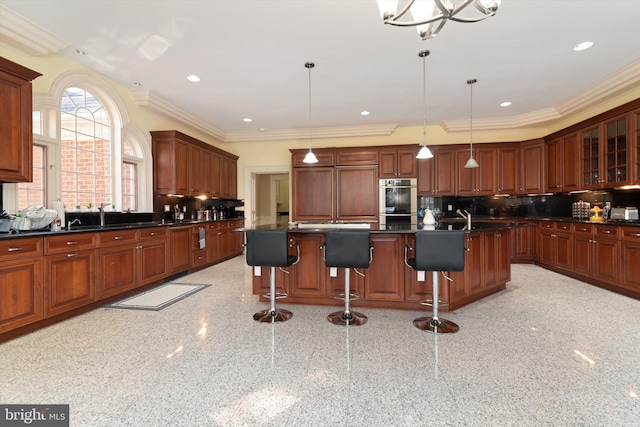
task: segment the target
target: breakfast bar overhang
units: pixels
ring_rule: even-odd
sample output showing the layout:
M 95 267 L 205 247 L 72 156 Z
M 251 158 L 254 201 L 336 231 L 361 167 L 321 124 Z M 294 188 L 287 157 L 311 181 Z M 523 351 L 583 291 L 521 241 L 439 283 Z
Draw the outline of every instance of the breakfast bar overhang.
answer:
M 405 263 L 405 258 L 415 257 L 413 252 L 415 233 L 429 232 L 429 228 L 441 230 L 465 230 L 465 266 L 463 271 L 449 273 L 450 280 L 440 280 L 439 292 L 440 298 L 449 304 L 440 306 L 441 311 L 453 310 L 505 289 L 511 278 L 509 236 L 510 229 L 521 225 L 486 222 L 474 222 L 470 230 L 466 230 L 466 222 L 447 223 L 442 222 L 434 226 L 412 225 L 399 225 L 392 228 L 371 226 L 369 230 L 373 251 L 372 261 L 368 269 L 358 269 L 364 276 L 351 269 L 351 290 L 360 294 L 361 298 L 352 302 L 353 307 L 393 308 L 418 310 L 420 301 L 432 299 L 432 280 L 430 274 L 420 275 Z M 252 228 L 258 230 L 287 230 L 290 242 L 296 244 L 300 254 L 299 262 L 287 269 L 277 269 L 276 275 L 277 291 L 288 294 L 279 303 L 326 305 L 340 305 L 341 301 L 335 299 L 334 295 L 344 291 L 344 272 L 342 268 L 335 272 L 325 266 L 322 247 L 326 232 L 338 228 L 357 228 L 357 224 L 316 223 L 302 227 L 289 227 L 285 225 L 263 225 Z M 269 274 L 266 268 L 254 267 L 252 271 L 253 281 L 253 294 L 260 296 L 263 301 L 268 301 L 262 296 L 269 291 Z

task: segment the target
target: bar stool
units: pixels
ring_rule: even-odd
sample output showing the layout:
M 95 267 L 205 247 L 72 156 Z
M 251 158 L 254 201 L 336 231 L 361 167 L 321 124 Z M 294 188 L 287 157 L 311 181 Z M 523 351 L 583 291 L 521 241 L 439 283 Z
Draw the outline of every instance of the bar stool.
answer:
M 327 267 L 345 268 L 345 282 L 344 293 L 335 294 L 335 299 L 344 299 L 344 309 L 327 315 L 327 320 L 338 325 L 363 325 L 369 320 L 364 314 L 350 310 L 350 300 L 362 298 L 359 294 L 350 292 L 350 271 L 353 267 L 356 272 L 364 277 L 364 274 L 359 272 L 356 268 L 368 268 L 372 259 L 372 253 L 373 247 L 370 242 L 368 231 L 328 231 L 325 235 L 325 242 L 323 245 L 325 263 Z
M 253 318 L 257 321 L 274 323 L 289 320 L 293 315 L 290 311 L 276 308 L 275 303 L 276 299 L 288 297 L 287 293 L 277 293 L 275 281 L 276 266 L 286 273 L 289 273 L 282 268 L 296 264 L 299 260 L 299 246 L 295 243 L 290 245 L 288 239 L 288 235 L 286 230 L 246 230 L 246 256 L 247 264 L 251 266 L 270 267 L 270 291 L 262 296 L 270 298 L 270 308 L 266 309 L 254 314 Z M 295 245 L 297 249 L 297 255 L 289 255 L 289 247 Z
M 413 321 L 414 326 L 420 329 L 438 334 L 447 333 L 454 333 L 459 330 L 459 326 L 453 322 L 440 318 L 438 312 L 439 304 L 447 304 L 447 302 L 439 300 L 439 273 L 446 271 L 464 271 L 465 256 L 464 231 L 455 230 L 434 230 L 432 231 L 419 231 L 415 233 L 415 258 L 407 259 L 407 251 L 410 247 L 405 248 L 405 262 L 408 266 L 417 271 L 432 271 L 433 300 L 421 301 L 421 305 L 432 305 L 432 316 L 418 318 Z

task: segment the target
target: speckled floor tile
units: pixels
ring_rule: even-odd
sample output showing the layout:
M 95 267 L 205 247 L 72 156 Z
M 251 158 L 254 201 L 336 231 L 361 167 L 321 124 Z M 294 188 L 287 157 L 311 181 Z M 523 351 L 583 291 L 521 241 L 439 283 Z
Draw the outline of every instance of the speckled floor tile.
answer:
M 325 317 L 336 308 L 286 304 L 295 316 L 288 322 L 275 325 L 254 323 L 252 314 L 268 306 L 251 294 L 251 268 L 239 257 L 201 271 L 174 279 L 175 283 L 203 283 L 211 286 L 158 312 L 101 308 L 0 345 L 0 403 L 69 403 L 72 426 L 351 426 L 374 425 L 405 426 L 640 426 L 640 302 L 531 265 L 512 265 L 512 280 L 505 291 L 442 316 L 461 325 L 458 334 L 435 336 L 412 327 L 412 320 L 428 313 L 423 307 L 407 311 L 362 308 L 370 322 L 360 327 L 339 327 L 328 322 Z

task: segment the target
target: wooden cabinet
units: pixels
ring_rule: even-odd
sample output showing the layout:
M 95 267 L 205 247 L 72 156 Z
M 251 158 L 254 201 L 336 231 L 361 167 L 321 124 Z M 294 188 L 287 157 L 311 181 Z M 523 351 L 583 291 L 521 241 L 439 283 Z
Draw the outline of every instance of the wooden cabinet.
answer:
M 325 284 L 329 276 L 329 270 L 325 265 L 323 261 L 323 251 L 321 247 L 324 242 L 324 235 L 321 233 L 299 233 L 292 237 L 299 246 L 301 256 L 299 262 L 289 268 L 290 273 L 289 278 L 289 282 L 280 282 L 279 287 L 284 287 L 284 289 L 291 297 L 316 298 L 326 297 L 325 290 Z M 263 275 L 265 270 L 263 267 Z
M 336 166 L 378 165 L 379 163 L 379 151 L 372 149 L 348 148 L 337 148 L 335 152 L 336 160 Z
M 152 131 L 153 172 L 154 180 L 154 193 L 161 195 L 173 194 L 191 196 L 219 197 L 233 199 L 237 197 L 237 161 L 238 157 L 177 131 Z
M 419 159 L 417 163 L 418 172 L 417 183 L 417 194 L 420 196 L 432 196 L 436 194 L 435 175 L 435 158 L 429 159 Z
M 190 268 L 191 262 L 191 226 L 183 226 L 179 227 L 171 227 L 169 233 L 170 239 L 170 275 L 186 271 Z
M 0 110 L 2 118 L 0 120 L 0 182 L 31 182 L 33 173 L 32 168 L 33 137 L 32 120 L 32 88 L 31 81 L 41 75 L 41 74 L 14 63 L 0 56 Z
M 497 182 L 497 151 L 493 148 L 479 148 L 474 151 L 474 157 L 480 166 L 476 168 L 464 168 L 465 165 L 470 156 L 470 149 L 462 149 L 456 150 L 457 164 L 457 194 L 462 195 L 491 195 L 496 194 Z
M 574 257 L 573 272 L 583 276 L 590 277 L 599 281 L 615 285 L 618 284 L 620 252 L 619 243 L 617 232 L 620 227 L 607 225 L 574 224 L 573 229 L 573 251 Z
M 0 241 L 0 333 L 8 331 L 34 322 L 43 318 L 42 253 L 42 238 L 19 238 Z
M 518 194 L 518 167 L 519 163 L 518 158 L 518 144 L 502 144 L 496 149 L 497 153 L 497 194 Z
M 531 223 L 525 224 L 527 225 L 512 228 L 510 231 L 511 263 L 531 263 L 534 258 L 535 246 L 536 242 L 535 235 L 536 229 L 535 224 Z
M 581 186 L 585 189 L 595 189 L 600 188 L 602 183 L 604 182 L 601 177 L 600 166 L 600 127 L 594 127 L 581 132 L 582 176 Z
M 584 189 L 590 189 L 611 188 L 628 184 L 633 181 L 632 170 L 633 158 L 635 154 L 631 143 L 634 115 L 632 113 L 616 117 L 602 122 L 597 126 L 590 127 L 580 132 L 582 163 L 581 184 Z
M 640 227 L 622 227 L 620 231 L 621 235 L 621 262 L 622 260 L 620 283 L 625 288 L 640 294 Z
M 334 166 L 311 167 L 307 167 L 293 168 L 292 177 L 292 217 L 294 221 L 329 221 L 334 219 L 334 205 L 335 201 L 334 184 Z
M 206 233 L 206 240 L 207 262 L 212 263 L 222 258 L 222 234 L 219 222 L 215 222 L 207 224 Z
M 570 223 L 556 222 L 544 222 L 540 224 L 540 263 L 566 270 L 571 270 L 573 267 L 572 244 Z
M 450 276 L 452 280 L 449 284 L 450 290 L 449 292 L 450 304 L 467 299 L 472 295 L 476 295 L 482 292 L 483 288 L 483 281 L 482 266 L 483 260 L 482 256 L 483 250 L 482 237 L 480 233 L 470 233 L 465 236 L 465 266 L 463 272 L 451 272 Z
M 100 299 L 115 295 L 134 288 L 137 286 L 136 279 L 136 250 L 138 238 L 137 230 L 133 229 L 120 230 L 98 233 L 98 244 L 97 259 L 98 267 L 97 290 L 97 298 Z
M 169 268 L 168 233 L 167 227 L 160 227 L 156 228 L 145 228 L 139 230 L 139 243 L 136 249 L 136 262 L 135 266 L 136 274 L 136 282 L 138 286 L 141 286 L 161 280 L 168 276 Z
M 192 244 L 191 251 L 191 267 L 197 268 L 207 264 L 206 233 L 206 229 L 205 224 L 197 224 L 192 227 L 192 236 L 191 240 Z M 200 245 L 204 243 L 204 247 Z
M 578 133 L 567 136 L 550 141 L 547 145 L 547 187 L 549 192 L 566 192 L 578 190 L 580 188 L 579 179 L 579 164 Z
M 75 233 L 44 237 L 44 316 L 49 317 L 75 309 L 96 301 L 96 293 L 95 250 L 97 243 L 97 233 Z
M 390 147 L 379 151 L 379 178 L 417 178 L 417 161 L 416 157 L 417 153 L 417 146 L 397 148 Z
M 633 164 L 632 173 L 633 184 L 640 184 L 640 112 L 633 112 L 631 115 L 632 125 L 632 129 L 631 150 L 633 155 L 632 160 Z
M 451 148 L 443 148 L 439 147 L 434 153 L 434 177 L 435 195 L 441 196 L 450 195 L 456 195 L 455 179 L 456 173 L 456 159 L 455 150 Z
M 405 239 L 403 235 L 399 234 L 370 234 L 370 239 L 373 245 L 373 252 L 372 261 L 368 268 L 364 270 L 364 293 L 363 297 L 368 300 L 385 301 L 404 301 L 404 275 L 403 261 L 400 257 L 404 250 Z
M 545 192 L 546 184 L 545 179 L 546 175 L 545 148 L 545 144 L 543 140 L 534 140 L 521 143 L 519 149 L 519 186 L 518 190 L 519 194 L 535 194 Z
M 336 186 L 336 214 L 335 219 L 341 221 L 349 220 L 368 221 L 374 222 L 378 220 L 379 209 L 378 166 L 372 165 L 366 166 L 339 166 L 335 168 Z

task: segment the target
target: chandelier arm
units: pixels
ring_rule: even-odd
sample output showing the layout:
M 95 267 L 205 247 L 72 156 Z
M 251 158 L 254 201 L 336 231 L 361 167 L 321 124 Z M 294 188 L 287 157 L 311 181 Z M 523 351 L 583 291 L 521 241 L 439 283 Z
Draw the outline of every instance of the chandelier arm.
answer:
M 489 8 L 483 5 L 481 1 L 477 0 L 473 0 L 473 3 L 476 8 L 477 9 L 481 12 L 487 15 L 493 16 L 497 12 L 498 6 L 494 3 L 493 7 Z
M 493 15 L 497 12 L 497 8 L 488 8 L 484 6 L 477 0 L 465 0 L 458 6 L 451 10 L 448 9 L 442 0 L 433 0 L 435 4 L 441 13 L 425 20 L 417 21 L 397 21 L 409 11 L 415 0 L 410 0 L 407 4 L 401 11 L 394 15 L 384 19 L 384 23 L 389 25 L 402 27 L 423 25 L 432 23 L 441 20 L 445 22 L 448 20 L 461 23 L 473 23 L 481 21 Z M 476 18 L 472 18 L 456 17 L 456 15 L 472 3 L 484 16 Z M 432 32 L 433 36 L 438 32 Z
M 397 15 L 384 21 L 384 23 L 394 26 L 406 27 L 407 26 L 415 26 L 427 24 L 435 22 L 441 20 L 447 20 L 446 15 L 440 14 L 426 20 L 418 21 L 396 21 L 397 18 L 400 18 L 401 15 Z
M 422 32 L 420 35 L 423 40 L 427 40 L 428 39 L 436 36 L 444 26 L 446 24 L 447 20 L 442 20 L 437 27 L 433 30 L 426 32 Z
M 493 15 L 486 15 L 486 16 L 475 18 L 465 18 L 451 17 L 448 19 L 455 22 L 464 23 L 472 23 L 479 22 L 486 19 Z
M 413 4 L 415 0 L 410 0 L 407 4 L 401 11 L 390 17 L 384 20 L 385 23 L 388 23 L 392 25 L 395 25 L 395 20 L 400 18 L 409 11 L 410 8 Z

